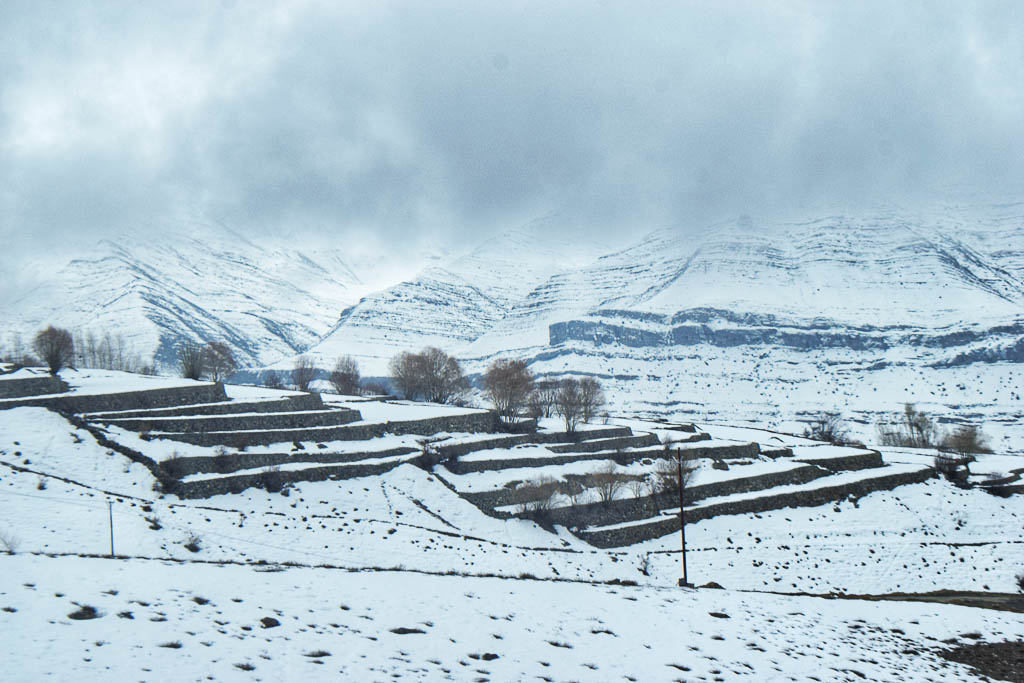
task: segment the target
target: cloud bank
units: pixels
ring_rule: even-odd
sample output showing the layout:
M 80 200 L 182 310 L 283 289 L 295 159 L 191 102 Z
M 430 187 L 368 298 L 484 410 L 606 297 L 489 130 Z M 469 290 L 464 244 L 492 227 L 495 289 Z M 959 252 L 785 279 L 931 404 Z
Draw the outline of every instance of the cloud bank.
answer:
M 556 210 L 567 225 L 607 232 L 696 225 L 718 216 L 883 197 L 928 198 L 952 186 L 991 187 L 1024 180 L 1024 4 L 1006 3 L 676 2 L 269 2 L 81 3 L 35 1 L 0 5 L 0 234 L 12 253 L 127 232 L 159 230 L 162 222 L 202 216 L 254 235 L 345 241 L 459 242 Z

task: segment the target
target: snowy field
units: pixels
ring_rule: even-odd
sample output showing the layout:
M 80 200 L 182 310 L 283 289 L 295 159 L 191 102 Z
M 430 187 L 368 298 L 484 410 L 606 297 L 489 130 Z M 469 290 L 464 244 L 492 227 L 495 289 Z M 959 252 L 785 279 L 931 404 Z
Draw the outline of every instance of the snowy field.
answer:
M 335 482 L 299 483 L 284 495 L 256 489 L 194 502 L 155 492 L 150 471 L 97 444 L 91 435 L 44 408 L 0 410 L 0 534 L 18 553 L 0 556 L 0 602 L 5 680 L 64 679 L 265 680 L 336 676 L 349 680 L 734 680 L 968 680 L 970 671 L 937 656 L 946 640 L 991 642 L 1024 639 L 1024 618 L 1014 613 L 933 604 L 792 597 L 777 593 L 874 595 L 942 590 L 1013 593 L 1024 564 L 1024 513 L 1019 496 L 1001 498 L 934 480 L 818 507 L 718 517 L 687 526 L 689 580 L 698 584 L 715 581 L 727 590 L 680 590 L 679 538 L 674 534 L 621 549 L 596 550 L 558 526 L 551 532 L 528 520 L 490 518 L 424 470 L 406 464 L 382 475 Z M 716 440 L 792 447 L 803 456 L 847 453 L 795 437 L 736 427 L 702 425 Z M 488 490 L 521 473 L 517 469 L 450 476 L 460 491 Z M 136 439 L 111 429 L 118 440 L 161 458 L 165 447 L 208 456 L 210 449 Z M 1024 457 L 994 454 L 972 464 L 976 474 L 1011 471 Z M 931 453 L 903 449 L 882 453 L 893 466 L 913 468 L 929 463 Z M 771 464 L 755 461 L 723 471 L 701 469 L 702 482 L 764 471 Z M 386 437 L 357 444 L 361 451 L 414 442 L 416 437 Z M 599 460 L 559 466 L 559 474 L 592 471 L 605 463 Z M 97 609 L 95 620 L 69 618 L 82 605 Z M 630 427 L 679 436 L 652 424 L 630 420 Z M 523 477 L 540 475 L 548 468 L 522 468 Z M 116 559 L 109 559 L 112 521 Z M 417 416 L 413 405 L 395 407 Z
M 181 565 L 156 561 L 119 562 L 96 559 L 21 556 L 0 558 L 4 570 L 0 601 L 6 681 L 35 681 L 52 677 L 77 680 L 337 680 L 594 681 L 748 680 L 847 681 L 873 680 L 932 681 L 969 680 L 970 670 L 937 657 L 946 639 L 995 641 L 1024 639 L 1020 615 L 954 606 L 800 598 L 726 591 L 425 575 L 409 572 L 361 572 L 306 568 Z

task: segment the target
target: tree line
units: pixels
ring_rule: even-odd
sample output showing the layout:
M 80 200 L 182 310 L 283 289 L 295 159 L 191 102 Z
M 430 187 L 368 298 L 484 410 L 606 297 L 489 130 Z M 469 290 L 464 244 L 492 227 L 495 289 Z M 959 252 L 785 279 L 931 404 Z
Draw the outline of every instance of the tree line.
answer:
M 557 381 L 537 379 L 524 361 L 502 358 L 492 362 L 482 377 L 482 388 L 485 397 L 506 424 L 511 425 L 525 415 L 532 418 L 560 416 L 567 432 L 574 432 L 580 422 L 591 422 L 605 402 L 603 388 L 594 377 L 568 378 Z M 34 365 L 41 361 L 54 375 L 66 367 L 94 367 L 152 374 L 152 366 L 143 366 L 129 349 L 122 336 L 86 334 L 76 336 L 67 330 L 50 325 L 36 334 L 31 345 L 39 362 L 20 351 L 17 359 L 24 365 Z M 400 352 L 388 363 L 392 387 L 407 400 L 454 404 L 464 403 L 471 386 L 458 360 L 437 347 L 427 347 L 419 352 Z M 187 339 L 178 345 L 176 352 L 181 376 L 188 379 L 223 381 L 238 371 L 238 365 L 230 346 L 215 340 L 204 345 Z M 379 384 L 363 382 L 357 362 L 349 355 L 337 359 L 327 378 L 335 392 L 342 395 L 385 394 L 388 390 Z M 308 355 L 297 357 L 290 373 L 291 384 L 299 391 L 312 392 L 314 382 L 321 373 Z M 273 388 L 284 388 L 284 380 L 275 370 L 264 374 L 264 385 Z
M 561 417 L 567 432 L 574 432 L 580 423 L 592 421 L 605 403 L 604 393 L 599 381 L 593 377 L 567 378 L 558 381 L 537 379 L 524 361 L 502 358 L 492 362 L 482 377 L 483 395 L 506 424 L 511 425 L 522 418 Z M 391 391 L 377 383 L 363 382 L 357 362 L 350 355 L 338 358 L 333 369 L 327 375 L 327 380 L 336 393 L 346 395 L 393 393 L 408 400 L 447 404 L 464 404 L 471 389 L 471 384 L 458 360 L 437 347 L 427 347 L 418 352 L 403 351 L 393 357 L 388 366 Z M 290 372 L 269 371 L 263 375 L 263 384 L 271 388 L 285 388 L 285 378 L 291 378 L 290 386 L 301 391 L 312 391 L 317 377 L 325 375 L 308 356 L 298 356 Z

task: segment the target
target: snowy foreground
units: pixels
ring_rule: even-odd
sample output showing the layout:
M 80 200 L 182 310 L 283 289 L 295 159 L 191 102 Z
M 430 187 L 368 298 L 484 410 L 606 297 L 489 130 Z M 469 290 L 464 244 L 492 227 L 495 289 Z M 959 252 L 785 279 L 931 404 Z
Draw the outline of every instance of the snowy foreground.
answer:
M 58 414 L 37 407 L 0 411 L 0 539 L 17 553 L 0 553 L 0 649 L 4 681 L 93 680 L 547 680 L 970 680 L 979 673 L 941 658 L 940 651 L 959 645 L 1024 640 L 1024 617 L 1020 613 L 919 602 L 833 599 L 783 593 L 870 595 L 944 590 L 1015 594 L 1017 574 L 1024 570 L 1024 509 L 1019 495 L 1001 499 L 978 489 L 962 490 L 938 479 L 822 506 L 710 518 L 687 528 L 689 580 L 696 584 L 715 581 L 726 589 L 679 589 L 679 538 L 674 534 L 615 550 L 594 549 L 561 527 L 548 531 L 529 520 L 489 518 L 430 473 L 407 463 L 379 476 L 297 484 L 284 494 L 257 489 L 188 502 L 158 493 L 149 470 L 109 450 Z M 1016 470 L 1022 458 L 1004 455 L 979 459 L 977 473 Z M 884 452 L 885 462 L 909 466 L 928 461 L 927 453 Z M 751 439 L 751 431 L 709 426 L 717 438 Z M 112 522 L 116 559 L 109 559 Z
M 7 680 L 272 680 L 330 679 L 353 680 L 601 680 L 964 680 L 972 677 L 968 668 L 942 660 L 934 653 L 947 638 L 999 640 L 1024 638 L 1020 615 L 955 606 L 788 597 L 728 591 L 426 575 L 409 572 L 360 572 L 300 568 L 182 565 L 166 562 L 18 556 L 4 558 L 0 604 Z M 84 606 L 94 607 L 98 616 L 88 621 L 68 617 Z

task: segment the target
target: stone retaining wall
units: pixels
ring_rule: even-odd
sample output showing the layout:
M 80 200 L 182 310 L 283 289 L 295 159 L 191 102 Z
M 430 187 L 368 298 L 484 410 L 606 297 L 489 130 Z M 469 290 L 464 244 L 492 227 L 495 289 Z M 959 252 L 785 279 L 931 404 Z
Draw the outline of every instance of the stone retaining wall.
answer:
M 93 413 L 86 416 L 90 419 L 100 421 L 109 419 L 168 417 L 253 413 L 291 412 L 310 410 L 322 410 L 327 408 L 318 393 L 296 395 L 280 399 L 264 401 L 244 401 L 230 400 L 218 403 L 189 405 L 149 410 L 131 410 L 116 412 Z
M 403 464 L 417 464 L 421 455 L 408 460 L 382 463 L 370 463 L 359 465 L 330 465 L 300 470 L 230 476 L 190 482 L 176 482 L 170 488 L 169 492 L 183 499 L 196 499 L 207 498 L 218 495 L 240 493 L 249 488 L 267 488 L 267 482 L 272 479 L 275 483 L 271 490 L 291 483 L 348 479 L 382 474 Z
M 935 476 L 934 470 L 927 468 L 917 472 L 899 473 L 838 485 L 759 497 L 707 506 L 685 511 L 688 524 L 717 516 L 763 512 L 790 507 L 814 507 L 852 496 L 863 496 L 876 491 L 889 490 L 902 485 L 924 482 Z M 678 516 L 673 515 L 645 524 L 592 532 L 581 532 L 580 537 L 595 546 L 603 548 L 625 546 L 660 537 L 679 530 Z
M 164 433 L 160 437 L 203 446 L 213 446 L 222 445 L 236 448 L 285 442 L 302 441 L 322 442 L 336 440 L 365 440 L 382 437 L 386 434 L 402 435 L 408 434 L 429 436 L 441 432 L 463 432 L 476 433 L 497 431 L 498 416 L 493 411 L 407 421 L 395 421 L 362 425 L 351 425 L 283 431 L 272 430 L 237 432 L 177 433 Z
M 446 445 L 439 445 L 437 449 L 443 460 L 450 461 L 471 453 L 496 448 L 509 448 L 523 444 L 570 443 L 580 441 L 580 434 L 598 434 L 596 438 L 628 436 L 632 434 L 631 429 L 624 427 L 613 427 L 609 428 L 579 433 L 551 432 L 512 434 L 497 436 L 491 439 Z
M 880 453 L 876 450 L 852 455 L 813 459 L 803 459 L 795 457 L 796 461 L 819 466 L 835 472 L 867 469 L 881 467 L 885 465 Z
M 612 460 L 621 465 L 626 465 L 644 458 L 657 458 L 664 452 L 660 447 L 646 450 L 628 451 L 620 451 L 589 453 L 574 453 L 533 458 L 499 459 L 468 461 L 457 460 L 446 462 L 445 466 L 454 474 L 466 474 L 474 472 L 490 471 L 520 468 L 535 468 L 556 465 L 561 465 L 583 461 L 597 461 Z
M 66 392 L 70 387 L 57 376 L 47 375 L 10 379 L 0 379 L 0 399 L 18 398 L 50 394 L 56 394 Z M 2 408 L 8 406 L 0 406 Z
M 608 438 L 604 438 L 559 445 L 550 446 L 549 450 L 556 453 L 587 453 L 628 448 L 642 448 L 661 445 L 658 437 L 654 434 L 643 434 Z
M 594 503 L 552 510 L 550 519 L 553 523 L 568 526 L 597 526 L 614 524 L 647 518 L 660 509 L 679 506 L 677 494 L 655 496 L 645 496 L 640 499 L 619 499 L 605 503 Z M 805 483 L 829 474 L 827 470 L 807 464 L 790 470 L 687 487 L 688 504 L 708 498 L 766 489 L 778 486 Z M 528 502 L 531 494 L 514 489 L 501 489 L 493 491 L 464 494 L 465 498 L 479 507 L 494 508 Z
M 360 412 L 344 408 L 300 411 L 289 413 L 263 413 L 244 415 L 219 415 L 186 417 L 106 419 L 104 423 L 131 431 L 140 432 L 156 431 L 161 432 L 194 433 L 247 430 L 266 430 L 336 426 L 358 421 L 362 419 Z
M 753 442 L 746 444 L 739 444 L 731 446 L 710 446 L 681 449 L 685 458 L 694 458 L 739 459 L 756 458 L 760 453 L 760 448 L 759 444 Z
M 415 453 L 417 449 L 406 447 L 399 447 L 380 451 L 352 453 L 335 453 L 312 451 L 301 451 L 289 453 L 243 453 L 193 457 L 181 457 L 161 462 L 161 467 L 170 476 L 178 478 L 201 473 L 220 473 L 227 474 L 243 469 L 271 466 L 299 462 L 322 463 L 345 463 L 374 458 L 378 458 Z
M 474 461 L 455 460 L 446 463 L 446 467 L 454 474 L 468 474 L 473 472 L 490 471 L 518 468 L 529 468 L 568 464 L 575 462 L 591 460 L 612 460 L 619 464 L 626 465 L 647 458 L 657 459 L 664 457 L 664 450 L 661 446 L 647 449 L 631 451 L 565 454 L 536 458 L 498 459 Z M 731 446 L 712 446 L 688 449 L 684 452 L 695 458 L 708 457 L 727 459 L 749 458 L 757 455 L 758 447 L 756 443 Z
M 62 396 L 43 398 L 30 398 L 12 401 L 2 407 L 31 406 L 48 408 L 60 412 L 81 413 L 105 412 L 132 409 L 154 408 L 185 405 L 196 403 L 211 403 L 228 400 L 222 384 L 218 383 L 104 394 L 73 394 Z

